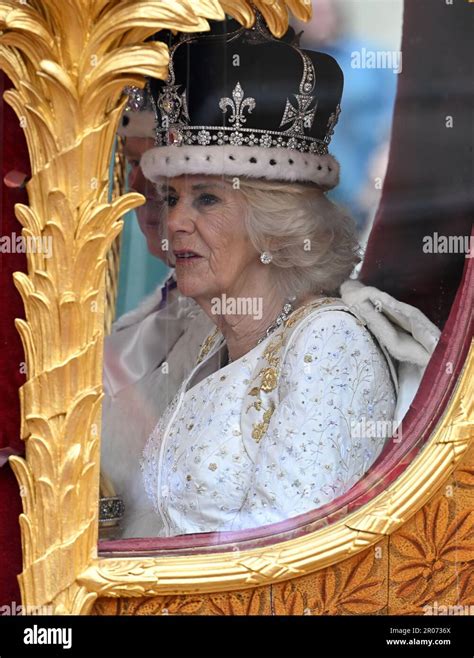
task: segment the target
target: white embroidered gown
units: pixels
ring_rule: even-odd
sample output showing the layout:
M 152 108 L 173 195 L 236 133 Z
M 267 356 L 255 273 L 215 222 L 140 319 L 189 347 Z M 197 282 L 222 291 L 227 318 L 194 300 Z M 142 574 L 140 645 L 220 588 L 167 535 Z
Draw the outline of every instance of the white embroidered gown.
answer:
M 396 396 L 387 359 L 370 333 L 339 299 L 326 298 L 295 310 L 288 321 L 243 357 L 221 368 L 227 348 L 222 334 L 216 329 L 205 341 L 198 364 L 184 382 L 152 433 L 145 447 L 141 464 L 144 484 L 141 534 L 165 537 L 193 533 L 239 530 L 277 522 L 317 508 L 341 495 L 360 479 L 381 452 L 387 436 L 361 432 L 360 428 L 393 418 Z

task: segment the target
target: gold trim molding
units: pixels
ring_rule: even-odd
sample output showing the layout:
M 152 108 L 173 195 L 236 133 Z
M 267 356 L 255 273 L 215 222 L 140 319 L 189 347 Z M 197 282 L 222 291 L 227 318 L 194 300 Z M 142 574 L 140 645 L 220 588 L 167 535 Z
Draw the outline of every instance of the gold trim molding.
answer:
M 391 487 L 358 511 L 327 528 L 266 548 L 180 557 L 99 559 L 97 555 L 102 357 L 104 330 L 105 274 L 109 250 L 122 229 L 122 214 L 144 202 L 140 194 L 127 194 L 109 201 L 109 160 L 118 123 L 125 101 L 121 93 L 124 85 L 143 85 L 144 76 L 166 77 L 169 54 L 164 44 L 144 41 L 160 29 L 190 32 L 208 29 L 207 19 L 223 19 L 227 11 L 244 25 L 253 25 L 255 7 L 260 10 L 275 36 L 285 33 L 290 11 L 300 19 L 309 19 L 312 4 L 303 0 L 204 0 L 0 0 L 0 66 L 15 85 L 3 97 L 14 109 L 24 129 L 30 155 L 32 176 L 27 186 L 29 205 L 17 205 L 16 212 L 26 238 L 52 238 L 52 258 L 40 253 L 27 253 L 28 274 L 16 273 L 13 278 L 24 302 L 26 320 L 15 320 L 26 354 L 27 381 L 21 389 L 21 436 L 25 442 L 26 459 L 14 457 L 10 460 L 23 493 L 23 512 L 20 517 L 23 552 L 23 571 L 19 578 L 24 606 L 51 606 L 55 614 L 88 614 L 98 595 L 112 597 L 231 590 L 284 580 L 320 569 L 379 541 L 414 514 L 447 478 L 467 448 L 470 438 L 468 419 L 472 410 L 472 351 L 448 409 L 425 449 Z

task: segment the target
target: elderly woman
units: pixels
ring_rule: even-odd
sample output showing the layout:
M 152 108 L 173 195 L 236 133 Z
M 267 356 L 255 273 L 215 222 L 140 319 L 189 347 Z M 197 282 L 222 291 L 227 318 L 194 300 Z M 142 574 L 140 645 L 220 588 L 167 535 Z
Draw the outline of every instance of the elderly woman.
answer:
M 203 343 L 198 361 L 149 438 L 143 456 L 142 534 L 165 536 L 202 532 L 238 530 L 272 523 L 312 510 L 343 494 L 363 476 L 380 453 L 387 438 L 385 433 L 365 435 L 359 430 L 367 421 L 385 424 L 393 418 L 396 397 L 389 359 L 374 337 L 336 293 L 358 262 L 358 246 L 352 222 L 324 194 L 338 182 L 338 165 L 326 148 L 338 117 L 343 75 L 336 62 L 327 55 L 303 51 L 291 43 L 273 39 L 260 23 L 252 31 L 241 29 L 221 35 L 191 37 L 172 48 L 169 81 L 154 85 L 158 130 L 157 146 L 143 155 L 141 163 L 145 176 L 154 181 L 166 207 L 169 238 L 175 258 L 179 292 L 194 299 L 217 326 Z

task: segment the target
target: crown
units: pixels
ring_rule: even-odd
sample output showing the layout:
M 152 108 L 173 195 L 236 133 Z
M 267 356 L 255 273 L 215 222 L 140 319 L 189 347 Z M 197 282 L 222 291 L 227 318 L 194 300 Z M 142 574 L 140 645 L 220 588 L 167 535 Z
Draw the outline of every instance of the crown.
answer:
M 251 30 L 240 27 L 222 32 L 216 25 L 211 33 L 181 37 L 170 49 L 169 77 L 165 82 L 153 79 L 149 84 L 156 120 L 156 147 L 142 156 L 142 170 L 152 181 L 162 176 L 177 176 L 185 173 L 224 174 L 287 180 L 312 181 L 327 189 L 336 186 L 340 169 L 337 162 L 327 151 L 339 116 L 344 76 L 337 62 L 327 54 L 304 50 L 288 39 L 275 39 L 260 18 Z

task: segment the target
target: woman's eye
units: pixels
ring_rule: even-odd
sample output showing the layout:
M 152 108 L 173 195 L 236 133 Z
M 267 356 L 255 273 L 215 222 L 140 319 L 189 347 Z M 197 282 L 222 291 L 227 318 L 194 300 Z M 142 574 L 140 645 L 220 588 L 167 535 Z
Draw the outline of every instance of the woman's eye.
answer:
M 176 206 L 178 200 L 179 199 L 175 196 L 169 195 L 171 196 L 164 197 L 163 200 L 165 204 L 169 207 L 173 207 Z
M 219 202 L 220 200 L 217 196 L 208 193 L 204 193 L 199 196 L 198 201 L 201 205 L 208 206 L 214 205 L 214 204 Z

